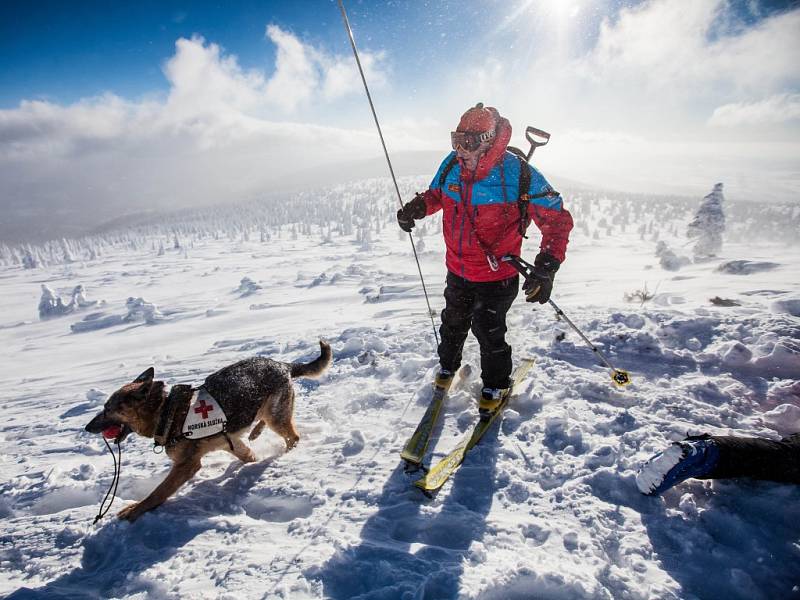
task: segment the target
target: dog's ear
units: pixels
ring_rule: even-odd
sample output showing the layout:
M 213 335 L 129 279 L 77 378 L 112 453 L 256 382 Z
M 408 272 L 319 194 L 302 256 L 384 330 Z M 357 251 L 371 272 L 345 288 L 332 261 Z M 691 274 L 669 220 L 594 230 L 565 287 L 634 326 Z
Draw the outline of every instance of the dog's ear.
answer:
M 142 373 L 135 379 L 134 379 L 133 383 L 147 382 L 151 382 L 154 378 L 154 368 L 150 367 Z

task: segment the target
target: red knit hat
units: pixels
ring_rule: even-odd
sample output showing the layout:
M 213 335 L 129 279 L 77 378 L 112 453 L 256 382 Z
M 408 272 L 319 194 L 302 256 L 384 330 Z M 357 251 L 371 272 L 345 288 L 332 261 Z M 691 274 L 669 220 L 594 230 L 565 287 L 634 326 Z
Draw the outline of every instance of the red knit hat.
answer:
M 462 115 L 456 131 L 463 132 L 467 132 L 482 133 L 495 130 L 497 124 L 497 120 L 494 113 L 489 109 L 484 107 L 483 103 L 478 103 L 476 106 L 469 109 Z

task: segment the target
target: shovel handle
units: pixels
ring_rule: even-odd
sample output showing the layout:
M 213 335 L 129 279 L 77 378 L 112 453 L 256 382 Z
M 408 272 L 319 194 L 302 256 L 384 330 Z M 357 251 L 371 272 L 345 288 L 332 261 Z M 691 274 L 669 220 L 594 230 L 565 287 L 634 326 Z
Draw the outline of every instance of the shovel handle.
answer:
M 536 148 L 546 145 L 550 139 L 550 135 L 549 133 L 531 126 L 528 126 L 526 130 L 526 138 L 531 146 L 527 157 L 529 160 Z

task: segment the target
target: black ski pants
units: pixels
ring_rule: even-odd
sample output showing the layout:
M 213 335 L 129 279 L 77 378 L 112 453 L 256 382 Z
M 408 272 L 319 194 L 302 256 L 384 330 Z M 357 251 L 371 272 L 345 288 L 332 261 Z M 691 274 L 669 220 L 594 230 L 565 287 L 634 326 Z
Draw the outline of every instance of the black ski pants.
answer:
M 471 282 L 448 271 L 444 293 L 445 307 L 441 314 L 440 341 L 438 351 L 441 368 L 456 371 L 461 363 L 463 346 L 470 328 L 479 342 L 481 361 L 481 376 L 485 387 L 504 388 L 509 386 L 512 369 L 511 348 L 505 341 L 506 325 L 506 315 L 519 291 L 519 276 L 495 282 Z
M 755 479 L 800 484 L 800 432 L 777 441 L 760 438 L 724 436 L 695 436 L 694 439 L 705 438 L 713 440 L 720 450 L 719 459 L 713 470 L 700 479 L 717 479 L 747 477 Z

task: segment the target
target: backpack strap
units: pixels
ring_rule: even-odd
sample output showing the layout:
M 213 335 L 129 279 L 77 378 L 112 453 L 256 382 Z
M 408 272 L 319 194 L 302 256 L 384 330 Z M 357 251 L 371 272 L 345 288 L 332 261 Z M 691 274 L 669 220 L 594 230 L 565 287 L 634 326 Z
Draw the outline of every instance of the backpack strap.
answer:
M 519 223 L 519 233 L 523 238 L 528 239 L 525 234 L 531 220 L 528 211 L 530 200 L 545 197 L 553 197 L 560 194 L 548 186 L 548 188 L 545 192 L 529 195 L 531 178 L 531 174 L 526 154 L 516 147 L 508 146 L 506 149 L 518 158 L 520 165 L 519 183 L 517 204 L 520 216 Z
M 441 188 L 443 187 L 446 179 L 450 172 L 457 163 L 459 158 L 454 154 L 452 158 L 448 162 L 443 169 L 438 182 L 438 187 Z
M 519 159 L 520 167 L 519 183 L 518 192 L 517 205 L 519 212 L 519 234 L 527 240 L 526 231 L 530 223 L 530 218 L 528 214 L 528 207 L 530 198 L 529 194 L 531 177 L 526 155 L 518 148 L 510 146 L 506 148 Z

